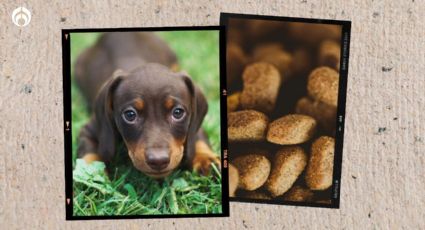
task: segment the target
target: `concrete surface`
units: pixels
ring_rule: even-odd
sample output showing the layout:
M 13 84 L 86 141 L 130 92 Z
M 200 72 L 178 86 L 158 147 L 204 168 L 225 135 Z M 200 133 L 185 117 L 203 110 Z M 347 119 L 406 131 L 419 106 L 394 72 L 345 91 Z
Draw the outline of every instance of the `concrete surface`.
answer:
M 370 0 L 324 1 L 301 0 L 283 1 L 135 1 L 80 1 L 67 1 L 52 3 L 48 1 L 19 1 L 3 0 L 0 5 L 0 227 L 4 229 L 140 229 L 148 228 L 170 229 L 221 229 L 263 229 L 425 229 L 425 223 L 425 54 L 425 25 L 422 20 L 425 15 L 425 2 L 421 0 L 385 1 Z M 231 218 L 83 221 L 65 222 L 62 79 L 61 28 L 72 28 L 168 26 L 218 25 L 220 12 L 233 12 L 300 17 L 352 20 L 351 53 L 349 67 L 346 127 L 342 173 L 341 206 L 340 210 L 240 203 L 231 203 Z M 32 21 L 27 27 L 19 28 L 11 22 L 11 12 L 22 4 L 32 12 Z

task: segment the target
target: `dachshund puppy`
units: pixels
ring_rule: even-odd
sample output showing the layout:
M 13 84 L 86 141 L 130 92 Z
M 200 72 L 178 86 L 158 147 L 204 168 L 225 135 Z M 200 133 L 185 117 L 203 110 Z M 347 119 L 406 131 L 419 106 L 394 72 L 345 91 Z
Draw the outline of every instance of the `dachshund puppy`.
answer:
M 88 49 L 80 55 L 76 63 L 75 72 L 76 81 L 88 103 L 89 109 L 92 113 L 91 119 L 81 130 L 78 140 L 78 157 L 85 159 L 87 163 L 97 160 L 109 163 L 117 151 L 117 145 L 123 143 L 135 168 L 147 175 L 154 178 L 162 178 L 168 175 L 179 166 L 184 166 L 207 175 L 213 162 L 220 167 L 220 161 L 217 155 L 213 153 L 208 143 L 206 136 L 200 128 L 208 108 L 207 102 L 203 94 L 186 73 L 172 71 L 177 67 L 177 60 L 176 56 L 164 41 L 151 32 L 113 32 L 103 34 L 94 46 Z

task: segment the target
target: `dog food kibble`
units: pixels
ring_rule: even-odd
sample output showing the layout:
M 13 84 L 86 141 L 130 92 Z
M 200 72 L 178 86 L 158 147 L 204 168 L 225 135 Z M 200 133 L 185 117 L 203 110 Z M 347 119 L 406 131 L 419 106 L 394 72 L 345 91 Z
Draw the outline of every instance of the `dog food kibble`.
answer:
M 317 139 L 313 143 L 311 147 L 311 155 L 308 164 L 306 172 L 305 180 L 308 187 L 313 190 L 325 190 L 332 185 L 333 168 L 334 156 L 334 150 L 335 142 L 334 138 L 326 136 L 322 136 Z
M 311 47 L 317 47 L 322 41 L 326 40 L 330 40 L 339 41 L 341 37 L 342 31 L 342 27 L 333 25 L 325 24 L 300 23 L 299 23 L 289 23 L 289 30 L 288 32 L 291 37 L 298 42 Z
M 307 89 L 310 96 L 316 100 L 326 103 L 335 107 L 337 106 L 338 92 L 339 73 L 328 67 L 319 67 L 312 71 L 309 76 L 307 84 Z
M 316 129 L 316 120 L 309 116 L 297 114 L 291 114 L 280 118 L 270 123 L 267 134 L 267 140 L 272 143 L 283 145 L 290 145 L 303 143 L 307 141 L 312 138 Z
M 287 201 L 303 202 L 310 201 L 313 199 L 314 193 L 310 190 L 306 188 L 304 188 L 300 186 L 293 186 L 289 191 L 284 194 L 283 199 Z
M 227 33 L 227 43 L 228 45 L 232 43 L 235 44 L 242 45 L 244 41 L 244 40 L 241 34 L 240 30 L 229 30 Z
M 278 52 L 283 50 L 283 46 L 279 43 L 269 43 L 261 45 L 260 45 L 256 47 L 255 48 L 253 52 L 252 59 L 255 59 L 253 60 L 259 59 L 271 53 Z
M 302 76 L 300 77 L 307 75 L 309 71 L 312 67 L 312 63 L 313 61 L 311 56 L 307 49 L 297 49 L 293 54 L 293 59 L 291 67 L 291 71 L 292 75 L 297 76 Z
M 265 137 L 265 132 L 267 128 L 268 123 L 268 119 L 266 115 L 260 112 L 252 110 L 241 110 L 243 111 L 232 112 L 228 114 L 228 141 L 254 141 L 263 140 Z
M 272 35 L 276 32 L 274 31 L 284 30 L 286 26 L 285 25 L 281 23 L 276 21 L 258 20 L 252 20 L 252 22 L 247 25 L 246 26 L 247 34 L 249 37 L 248 39 L 253 43 L 257 43 L 266 40 Z
M 267 200 L 271 200 L 272 198 L 272 197 L 264 192 L 256 191 L 246 191 L 248 192 L 244 192 L 242 196 L 246 198 L 255 199 Z
M 245 55 L 243 51 L 238 45 L 234 44 L 229 44 L 227 48 L 226 56 L 227 76 L 227 80 L 228 84 L 230 84 L 238 79 L 242 78 L 241 77 L 244 66 L 246 63 L 246 59 Z
M 235 158 L 232 164 L 238 169 L 239 175 L 239 182 L 238 186 L 242 189 L 252 191 L 262 186 L 266 181 L 269 175 L 271 167 L 271 163 L 269 161 L 265 156 L 258 154 L 250 154 L 242 156 Z
M 321 65 L 330 67 L 336 70 L 339 70 L 340 60 L 340 51 L 341 49 L 339 43 L 330 40 L 326 40 L 320 45 L 319 56 L 319 64 Z
M 336 113 L 336 107 L 334 107 L 318 101 L 314 101 L 307 97 L 303 97 L 299 99 L 296 105 L 295 110 L 296 113 L 303 114 L 313 117 L 318 122 L 321 127 L 329 133 L 333 133 L 335 129 Z
M 230 197 L 234 197 L 235 196 L 235 192 L 238 186 L 239 176 L 238 170 L 231 164 L 229 164 L 229 195 Z
M 240 92 L 237 92 L 227 97 L 227 112 L 229 113 L 237 110 L 239 106 L 239 104 Z
M 270 112 L 274 109 L 280 86 L 281 82 L 279 71 L 273 65 L 263 62 L 259 62 L 250 65 L 246 67 L 243 73 L 243 90 L 240 96 L 240 103 L 242 108 L 247 109 L 254 109 L 265 113 Z
M 279 150 L 274 157 L 272 170 L 270 175 L 265 186 L 270 193 L 275 197 L 281 195 L 290 189 L 304 169 L 307 163 L 307 157 L 304 151 L 301 147 L 295 146 L 286 146 Z
M 342 26 L 336 25 L 316 23 L 286 22 L 270 19 L 266 20 L 229 17 L 227 23 L 227 114 L 230 167 L 229 165 L 229 192 L 230 196 L 264 200 L 320 203 L 325 201 L 328 205 L 332 195 L 329 188 L 333 183 L 334 138 L 336 131 L 337 105 L 338 97 Z M 238 182 L 234 182 L 237 174 L 239 174 Z
M 259 47 L 258 50 L 254 51 L 254 61 L 259 62 L 266 62 L 276 67 L 279 71 L 282 82 L 283 81 L 291 76 L 292 57 L 289 53 L 284 51 L 283 49 L 276 47 L 277 46 L 272 44 L 267 46 L 261 47 Z

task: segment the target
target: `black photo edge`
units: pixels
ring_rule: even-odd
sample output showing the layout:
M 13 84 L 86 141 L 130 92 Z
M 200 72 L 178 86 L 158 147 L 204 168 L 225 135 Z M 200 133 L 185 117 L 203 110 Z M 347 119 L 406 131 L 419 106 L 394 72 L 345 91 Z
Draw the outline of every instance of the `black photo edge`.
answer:
M 229 217 L 229 203 L 227 153 L 227 127 L 227 119 L 226 84 L 226 71 L 225 67 L 226 39 L 224 26 L 181 26 L 171 27 L 151 27 L 129 28 L 119 27 L 121 28 L 95 28 L 73 29 L 61 29 L 62 48 L 63 106 L 64 154 L 65 184 L 65 202 L 66 220 L 91 220 L 114 219 L 152 219 L 175 218 L 194 218 L 217 217 Z M 220 68 L 219 72 L 220 90 L 220 106 L 220 128 L 221 160 L 222 206 L 222 213 L 212 214 L 170 214 L 148 215 L 140 215 L 86 216 L 73 216 L 73 199 L 72 160 L 72 131 L 71 84 L 71 64 L 70 33 L 115 32 L 124 32 L 155 31 L 159 32 L 166 31 L 202 31 L 204 30 L 219 31 L 219 64 Z
M 275 16 L 248 14 L 232 13 L 222 12 L 220 15 L 220 25 L 225 26 L 227 31 L 228 20 L 233 18 L 242 19 L 275 20 L 289 22 L 316 23 L 338 25 L 342 26 L 341 47 L 341 56 L 340 65 L 341 67 L 339 73 L 340 77 L 339 83 L 338 100 L 336 120 L 335 147 L 334 165 L 333 172 L 332 195 L 330 204 L 326 204 L 314 202 L 309 202 L 277 201 L 272 200 L 256 199 L 236 197 L 229 197 L 230 202 L 243 202 L 264 204 L 285 205 L 295 206 L 316 207 L 324 208 L 339 209 L 340 205 L 341 178 L 343 150 L 344 132 L 345 116 L 346 104 L 347 84 L 348 70 L 349 54 L 351 31 L 351 21 L 344 20 L 318 19 L 294 17 Z

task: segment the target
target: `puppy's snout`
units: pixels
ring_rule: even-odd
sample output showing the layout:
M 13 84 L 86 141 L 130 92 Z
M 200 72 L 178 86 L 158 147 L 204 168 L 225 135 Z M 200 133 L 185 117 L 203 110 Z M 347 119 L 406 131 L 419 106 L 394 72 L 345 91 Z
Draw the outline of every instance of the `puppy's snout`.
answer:
M 165 148 L 152 148 L 146 151 L 146 163 L 153 169 L 158 171 L 164 169 L 168 166 L 170 162 L 169 149 Z

